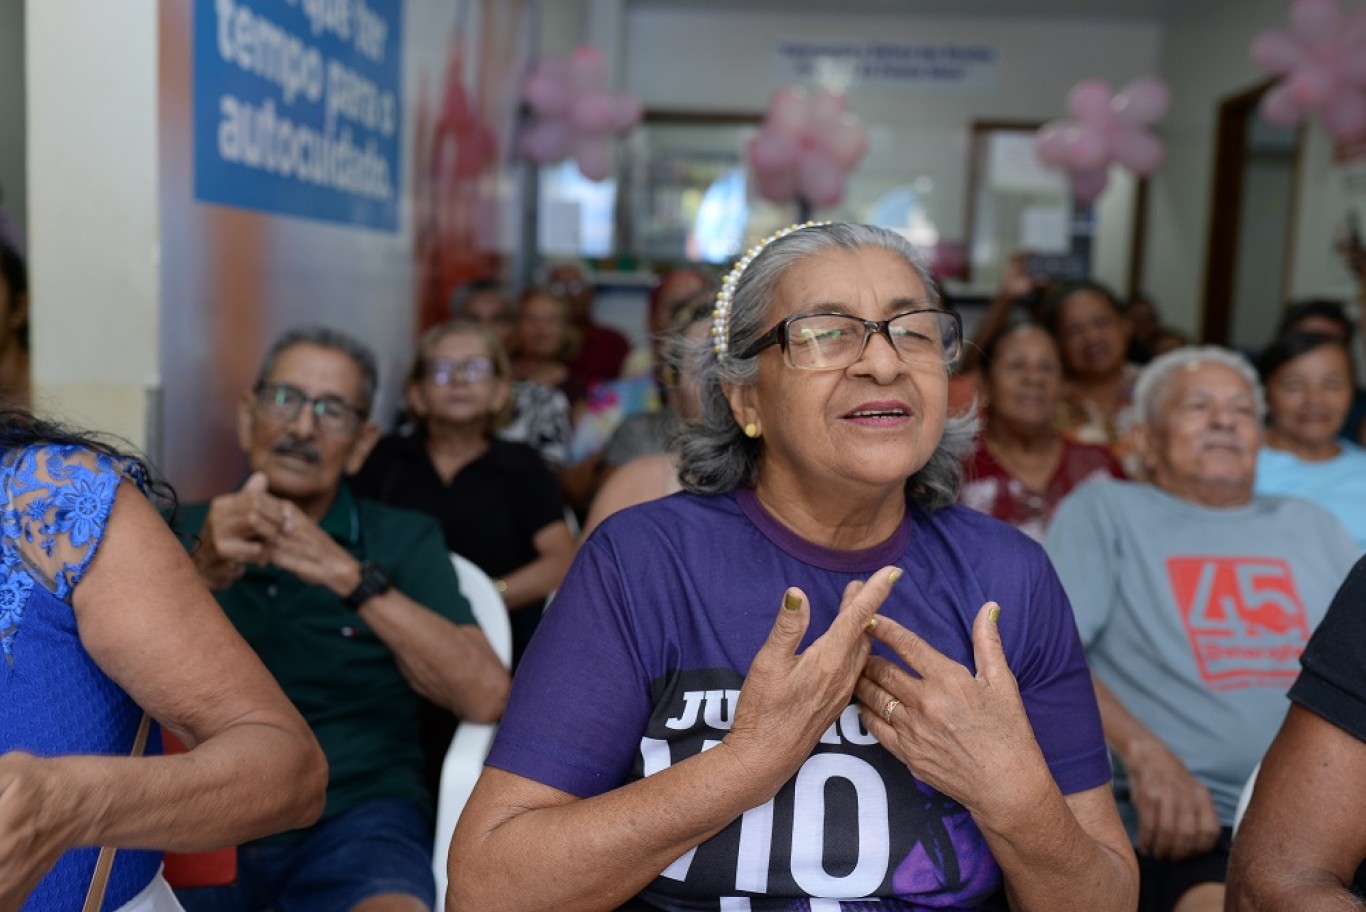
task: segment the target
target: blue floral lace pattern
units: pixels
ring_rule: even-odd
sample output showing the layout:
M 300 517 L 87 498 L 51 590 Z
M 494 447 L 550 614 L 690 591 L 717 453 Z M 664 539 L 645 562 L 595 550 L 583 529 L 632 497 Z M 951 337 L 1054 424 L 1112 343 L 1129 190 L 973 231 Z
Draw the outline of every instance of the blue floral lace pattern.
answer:
M 0 459 L 0 489 L 4 498 L 0 508 L 0 649 L 12 665 L 12 646 L 19 631 L 30 591 L 35 582 L 69 604 L 72 591 L 82 578 L 103 537 L 105 526 L 122 478 L 129 477 L 144 491 L 147 483 L 139 464 L 74 446 L 36 446 L 7 452 Z

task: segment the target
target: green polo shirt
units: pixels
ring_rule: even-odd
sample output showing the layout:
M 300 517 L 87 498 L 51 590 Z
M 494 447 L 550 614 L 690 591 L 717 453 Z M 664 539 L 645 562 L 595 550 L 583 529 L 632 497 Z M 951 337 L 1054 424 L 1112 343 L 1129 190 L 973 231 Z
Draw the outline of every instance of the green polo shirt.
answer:
M 424 760 L 419 742 L 417 720 L 420 699 L 401 674 L 393 654 L 354 611 L 326 587 L 308 584 L 275 566 L 249 567 L 241 578 L 215 596 L 233 624 L 259 656 L 312 729 L 330 765 L 324 821 L 363 802 L 381 798 L 412 798 L 430 811 L 433 801 L 423 782 Z M 356 498 L 344 483 L 320 526 L 358 560 L 371 559 L 388 573 L 396 590 L 458 624 L 475 623 L 451 563 L 438 523 L 427 515 Z M 207 517 L 208 503 L 183 506 L 176 518 L 176 528 L 187 547 L 192 547 Z

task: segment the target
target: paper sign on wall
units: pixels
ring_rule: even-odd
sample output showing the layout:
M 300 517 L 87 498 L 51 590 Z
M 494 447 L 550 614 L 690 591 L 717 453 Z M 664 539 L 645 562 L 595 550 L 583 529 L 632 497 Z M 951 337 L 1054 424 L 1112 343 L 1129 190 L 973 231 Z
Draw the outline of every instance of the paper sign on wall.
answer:
M 795 83 L 811 84 L 834 89 L 847 89 L 851 87 L 937 91 L 990 91 L 995 89 L 997 80 L 998 51 L 989 44 L 943 41 L 910 43 L 854 39 L 780 39 L 773 50 L 772 71 L 774 84 L 779 86 Z

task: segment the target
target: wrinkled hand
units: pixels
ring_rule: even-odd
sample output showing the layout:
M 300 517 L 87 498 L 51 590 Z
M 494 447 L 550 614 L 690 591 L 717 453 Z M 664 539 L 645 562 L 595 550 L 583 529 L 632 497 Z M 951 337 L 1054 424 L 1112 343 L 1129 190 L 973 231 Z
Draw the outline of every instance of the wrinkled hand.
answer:
M 797 589 L 788 589 L 769 636 L 752 663 L 741 690 L 732 727 L 724 741 L 756 768 L 781 783 L 794 774 L 823 734 L 849 704 L 855 684 L 869 654 L 868 626 L 902 572 L 890 567 L 879 571 L 865 583 L 853 582 L 844 591 L 838 614 L 828 629 L 801 654 L 796 653 L 810 622 L 810 605 L 804 593 Z
M 909 629 L 884 617 L 871 632 L 921 676 L 917 678 L 899 665 L 878 656 L 870 656 L 856 688 L 864 727 L 921 780 L 965 806 L 981 819 L 992 820 L 994 815 L 1026 814 L 1049 775 L 1026 715 L 1016 681 L 1006 661 L 997 624 L 990 614 L 1000 608 L 990 601 L 979 611 L 972 633 L 977 674 L 939 652 Z M 892 699 L 900 701 L 885 721 L 884 710 Z
M 1177 861 L 1208 851 L 1215 845 L 1220 833 L 1220 823 L 1210 792 L 1163 743 L 1155 739 L 1147 739 L 1130 747 L 1122 758 L 1130 783 L 1130 798 L 1137 812 L 1139 827 L 1139 851 L 1149 856 Z
M 328 587 L 339 595 L 348 595 L 359 582 L 359 562 L 320 527 L 318 523 L 300 511 L 296 504 L 284 503 L 282 534 L 275 539 L 266 552 L 269 562 L 293 574 L 307 583 Z
M 63 788 L 55 769 L 57 761 L 42 759 L 14 751 L 0 756 L 0 912 L 11 912 L 20 908 L 29 894 L 62 854 L 72 846 L 77 832 L 73 808 L 67 798 L 71 790 Z
M 267 478 L 263 472 L 255 472 L 241 490 L 213 499 L 200 535 L 201 543 L 192 556 L 196 566 L 211 589 L 220 590 L 228 587 L 242 574 L 248 564 L 262 565 L 269 562 L 268 549 L 285 530 L 287 502 L 270 495 L 267 490 Z
M 1338 248 L 1339 253 L 1343 256 L 1346 266 L 1355 276 L 1358 282 L 1366 285 L 1366 249 L 1352 247 L 1345 243 L 1339 243 Z

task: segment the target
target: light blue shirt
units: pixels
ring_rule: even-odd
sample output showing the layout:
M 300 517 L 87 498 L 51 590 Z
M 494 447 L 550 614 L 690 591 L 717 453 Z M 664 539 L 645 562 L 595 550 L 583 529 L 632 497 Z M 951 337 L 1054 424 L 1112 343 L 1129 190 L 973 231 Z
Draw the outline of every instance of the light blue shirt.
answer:
M 1303 498 L 1320 506 L 1332 514 L 1345 526 L 1360 548 L 1366 551 L 1366 450 L 1355 444 L 1339 439 L 1342 450 L 1338 456 L 1326 461 L 1308 462 L 1289 452 L 1264 446 L 1260 449 L 1256 473 L 1255 491 L 1259 493 L 1271 493 Z

